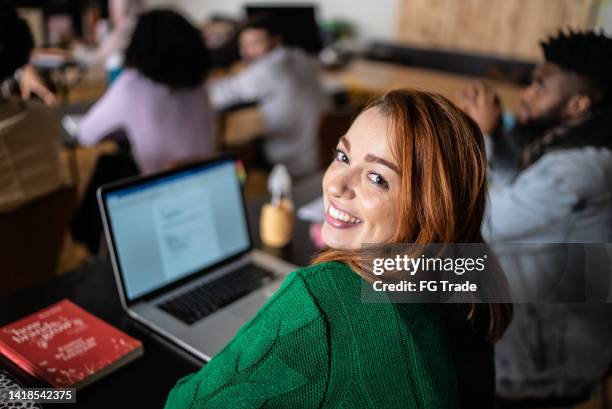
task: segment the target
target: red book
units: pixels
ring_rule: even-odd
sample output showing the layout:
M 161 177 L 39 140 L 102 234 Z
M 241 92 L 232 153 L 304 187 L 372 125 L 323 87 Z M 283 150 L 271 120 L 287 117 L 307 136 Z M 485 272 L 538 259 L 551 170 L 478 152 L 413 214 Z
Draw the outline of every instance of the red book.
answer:
M 143 351 L 142 343 L 94 316 L 70 301 L 65 299 L 25 318 L 0 328 L 0 352 L 25 371 L 54 387 L 70 387 L 79 389 L 89 384 L 142 355 Z

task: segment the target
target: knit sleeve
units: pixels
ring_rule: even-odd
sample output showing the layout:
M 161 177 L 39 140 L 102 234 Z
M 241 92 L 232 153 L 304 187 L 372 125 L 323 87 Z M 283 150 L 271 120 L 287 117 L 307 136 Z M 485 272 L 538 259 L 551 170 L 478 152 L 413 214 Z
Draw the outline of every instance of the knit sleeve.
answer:
M 179 380 L 168 396 L 166 409 L 217 408 L 227 409 L 236 408 L 289 407 L 319 407 L 324 397 L 329 372 L 328 363 L 327 329 L 321 314 L 299 273 L 294 271 L 286 280 L 284 284 L 260 311 L 241 328 L 233 340 L 217 355 L 198 372 Z

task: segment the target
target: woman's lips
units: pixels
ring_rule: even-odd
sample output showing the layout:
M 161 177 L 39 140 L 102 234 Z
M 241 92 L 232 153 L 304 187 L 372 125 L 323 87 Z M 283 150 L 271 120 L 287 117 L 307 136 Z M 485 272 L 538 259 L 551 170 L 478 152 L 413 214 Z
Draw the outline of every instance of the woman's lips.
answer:
M 330 203 L 327 210 L 326 215 L 326 222 L 332 226 L 338 228 L 350 228 L 355 227 L 359 225 L 364 222 L 362 220 L 344 211 L 339 209 Z

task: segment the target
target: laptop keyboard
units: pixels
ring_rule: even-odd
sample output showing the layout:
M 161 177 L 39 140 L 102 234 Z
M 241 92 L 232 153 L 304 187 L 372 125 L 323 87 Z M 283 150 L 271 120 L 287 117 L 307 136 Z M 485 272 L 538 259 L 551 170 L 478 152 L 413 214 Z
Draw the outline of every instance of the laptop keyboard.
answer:
M 157 306 L 163 310 L 189 325 L 198 321 L 261 287 L 273 278 L 272 273 L 254 265 L 249 264 L 222 276 L 210 282 L 205 283 L 175 297 L 168 299 Z

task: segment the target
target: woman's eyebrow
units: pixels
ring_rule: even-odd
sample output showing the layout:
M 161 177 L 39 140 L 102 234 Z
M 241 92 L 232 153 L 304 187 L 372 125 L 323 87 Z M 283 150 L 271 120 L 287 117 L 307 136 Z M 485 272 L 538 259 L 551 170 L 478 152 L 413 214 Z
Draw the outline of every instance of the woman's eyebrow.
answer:
M 346 147 L 349 152 L 350 150 L 350 144 L 346 137 L 341 135 L 340 140 Z
M 392 163 L 386 160 L 370 154 L 365 155 L 365 161 L 379 163 L 389 168 L 399 175 L 400 175 L 400 172 L 398 167 Z

